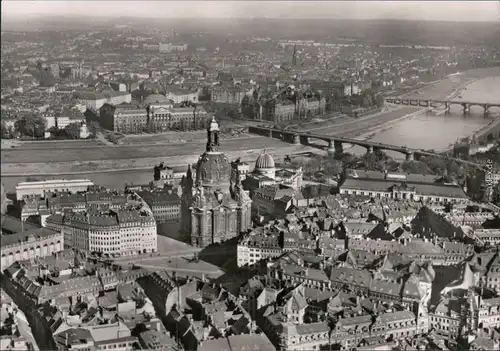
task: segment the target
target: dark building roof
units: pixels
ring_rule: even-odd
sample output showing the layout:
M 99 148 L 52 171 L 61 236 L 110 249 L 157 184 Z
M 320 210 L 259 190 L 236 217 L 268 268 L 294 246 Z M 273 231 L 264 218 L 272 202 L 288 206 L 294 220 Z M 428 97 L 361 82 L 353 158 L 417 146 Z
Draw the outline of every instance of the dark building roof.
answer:
M 8 215 L 1 215 L 1 232 L 4 234 L 12 234 L 19 233 L 25 231 L 35 230 L 36 229 L 41 227 L 34 223 L 30 222 L 26 222 L 22 223 L 22 220 Z
M 49 236 L 58 234 L 57 232 L 46 228 L 38 228 L 30 230 L 21 232 L 15 234 L 7 235 L 2 235 L 1 240 L 0 247 L 4 247 L 9 246 L 14 244 L 28 241 L 32 237 L 35 239 L 42 239 Z
M 440 237 L 455 238 L 462 238 L 464 235 L 463 230 L 459 227 L 457 227 L 451 223 L 443 216 L 433 211 L 425 206 L 419 210 L 412 223 L 413 232 L 419 234 L 423 237 L 428 237 L 434 234 Z
M 143 198 L 146 203 L 151 207 L 156 206 L 173 206 L 180 205 L 180 197 L 175 193 L 167 191 L 141 191 L 137 194 Z
M 297 192 L 292 188 L 279 185 L 269 185 L 256 189 L 254 193 L 266 198 L 277 199 L 281 198 L 286 195 L 292 196 Z

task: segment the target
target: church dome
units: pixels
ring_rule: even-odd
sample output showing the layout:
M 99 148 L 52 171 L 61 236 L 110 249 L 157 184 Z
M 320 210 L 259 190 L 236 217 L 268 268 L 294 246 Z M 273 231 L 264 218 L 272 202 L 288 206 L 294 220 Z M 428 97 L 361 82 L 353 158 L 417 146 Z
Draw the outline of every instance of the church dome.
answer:
M 203 186 L 224 186 L 230 181 L 231 167 L 228 158 L 222 153 L 213 153 L 207 152 L 202 155 L 198 161 L 196 169 L 196 179 L 199 184 Z
M 262 153 L 264 154 L 259 155 L 259 156 L 256 161 L 255 166 L 256 169 L 268 169 L 275 168 L 275 164 L 274 160 L 272 156 L 266 152 Z

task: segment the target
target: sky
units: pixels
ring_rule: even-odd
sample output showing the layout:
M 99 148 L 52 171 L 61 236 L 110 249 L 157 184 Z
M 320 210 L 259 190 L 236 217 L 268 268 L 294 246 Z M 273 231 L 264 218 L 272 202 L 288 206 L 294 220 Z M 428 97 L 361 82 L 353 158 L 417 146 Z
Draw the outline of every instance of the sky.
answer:
M 39 15 L 83 15 L 116 17 L 120 16 L 135 17 L 178 18 L 247 18 L 251 17 L 292 18 L 372 19 L 430 20 L 445 21 L 500 21 L 500 0 L 482 1 L 370 1 L 273 1 L 262 0 L 258 1 L 192 1 L 188 0 L 180 1 L 100 1 L 96 0 L 78 1 L 71 0 L 45 1 L 2 0 L 2 19 L 13 19 L 19 17 L 31 17 Z

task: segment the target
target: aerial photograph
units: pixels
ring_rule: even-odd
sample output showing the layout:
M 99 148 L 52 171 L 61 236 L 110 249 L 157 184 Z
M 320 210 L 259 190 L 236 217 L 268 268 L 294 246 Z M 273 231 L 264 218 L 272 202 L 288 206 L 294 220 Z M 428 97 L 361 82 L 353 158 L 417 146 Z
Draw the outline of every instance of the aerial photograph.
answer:
M 1 0 L 1 181 L 0 351 L 121 351 L 144 350 L 181 351 L 372 351 L 479 351 L 500 350 L 500 1 L 230 1 L 99 1 Z

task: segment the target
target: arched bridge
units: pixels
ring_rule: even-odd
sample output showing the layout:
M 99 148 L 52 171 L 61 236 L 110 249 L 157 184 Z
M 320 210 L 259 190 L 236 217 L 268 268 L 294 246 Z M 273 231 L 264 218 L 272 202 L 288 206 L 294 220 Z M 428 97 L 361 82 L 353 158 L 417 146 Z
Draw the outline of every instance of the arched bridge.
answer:
M 449 158 L 446 155 L 431 151 L 422 149 L 415 149 L 404 146 L 398 146 L 386 144 L 363 140 L 359 140 L 350 138 L 331 136 L 309 132 L 300 132 L 281 129 L 256 126 L 249 126 L 249 132 L 251 133 L 278 139 L 299 145 L 299 144 L 311 146 L 310 140 L 320 140 L 328 143 L 328 153 L 334 155 L 343 155 L 343 144 L 357 145 L 366 148 L 368 154 L 378 150 L 385 150 L 398 152 L 405 155 L 407 161 L 418 159 L 422 156 L 430 156 L 442 158 Z M 455 158 L 451 158 L 457 162 L 485 169 L 485 165 Z
M 390 97 L 385 99 L 386 102 L 389 103 L 414 106 L 426 107 L 430 107 L 435 108 L 444 105 L 446 110 L 449 110 L 452 105 L 460 105 L 463 107 L 464 113 L 470 112 L 470 106 L 479 106 L 483 108 L 485 114 L 488 114 L 490 108 L 495 107 L 500 108 L 500 103 L 487 103 L 467 101 L 449 100 L 440 100 L 426 99 L 410 98 L 394 97 Z

